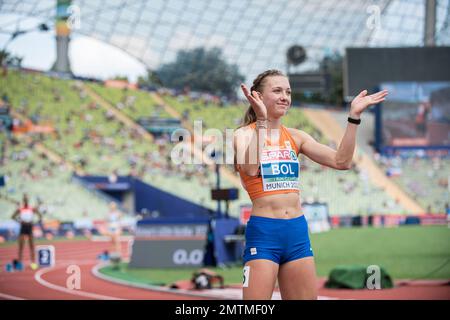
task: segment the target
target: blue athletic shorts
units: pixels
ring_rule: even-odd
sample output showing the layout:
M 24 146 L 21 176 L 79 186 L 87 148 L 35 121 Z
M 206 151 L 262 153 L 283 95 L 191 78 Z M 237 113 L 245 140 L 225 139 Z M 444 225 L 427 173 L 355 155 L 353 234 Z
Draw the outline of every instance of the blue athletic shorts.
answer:
M 246 243 L 243 258 L 244 264 L 251 260 L 260 259 L 267 259 L 273 261 L 278 264 L 282 264 L 287 262 L 306 257 L 313 256 L 313 252 L 311 246 L 308 231 L 308 226 L 304 215 L 291 219 L 278 219 L 255 216 L 251 216 L 248 222 L 245 235 Z

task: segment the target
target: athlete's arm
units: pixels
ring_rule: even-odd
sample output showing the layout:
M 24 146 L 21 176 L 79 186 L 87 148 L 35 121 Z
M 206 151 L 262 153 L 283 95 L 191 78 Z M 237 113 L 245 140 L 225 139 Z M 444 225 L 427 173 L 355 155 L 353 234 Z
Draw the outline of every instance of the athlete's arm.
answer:
M 347 170 L 351 167 L 356 141 L 356 135 L 357 125 L 352 123 L 348 123 L 343 137 L 340 143 L 337 151 L 325 145 L 319 143 L 308 134 L 302 131 L 294 129 L 290 129 L 291 133 L 300 147 L 300 152 L 304 154 L 312 160 L 320 164 L 333 168 L 341 170 Z M 380 91 L 371 95 L 367 96 L 367 90 L 362 90 L 354 99 L 351 104 L 350 112 L 349 116 L 355 119 L 359 119 L 361 114 L 371 105 L 377 104 L 385 100 L 388 93 L 387 90 Z
M 337 151 L 328 146 L 318 142 L 306 132 L 291 128 L 289 130 L 299 148 L 300 152 L 315 162 L 325 166 L 340 170 L 347 170 L 351 168 L 352 161 L 355 145 L 356 128 L 350 128 L 357 126 L 353 124 L 349 124 L 345 134 Z
M 252 176 L 256 176 L 258 174 L 259 166 L 259 156 L 261 152 L 262 143 L 260 144 L 257 137 L 258 133 L 258 130 L 254 130 L 242 128 L 235 131 L 233 138 L 233 144 L 235 156 L 236 167 L 242 169 L 246 175 Z
M 16 209 L 11 217 L 11 219 L 18 221 L 16 220 L 18 220 L 18 216 L 20 211 L 19 209 Z
M 42 220 L 42 216 L 41 212 L 37 209 L 34 209 L 34 211 L 37 215 L 38 217 L 38 221 L 41 222 Z

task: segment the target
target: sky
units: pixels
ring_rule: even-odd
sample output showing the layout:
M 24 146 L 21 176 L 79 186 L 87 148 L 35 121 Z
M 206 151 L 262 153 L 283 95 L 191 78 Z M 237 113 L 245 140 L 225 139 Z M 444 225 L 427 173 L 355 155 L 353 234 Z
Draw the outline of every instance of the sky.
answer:
M 139 76 L 146 74 L 146 69 L 144 65 L 135 58 L 115 47 L 86 36 L 78 35 L 72 35 L 69 51 L 69 56 L 71 63 L 72 70 L 75 75 L 105 79 L 113 77 L 117 75 L 126 75 L 131 82 L 135 82 Z M 7 47 L 8 51 L 24 58 L 21 66 L 45 71 L 49 70 L 54 62 L 56 57 L 56 49 L 55 32 L 52 30 L 48 32 L 33 31 L 20 36 L 13 40 Z M 8 34 L 0 34 L 0 48 L 3 49 L 9 38 Z

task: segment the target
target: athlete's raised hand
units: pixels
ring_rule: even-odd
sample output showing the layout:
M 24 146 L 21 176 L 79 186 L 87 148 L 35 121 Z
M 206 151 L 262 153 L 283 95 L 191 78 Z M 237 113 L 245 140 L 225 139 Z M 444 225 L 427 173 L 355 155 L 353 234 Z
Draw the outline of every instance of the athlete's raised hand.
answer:
M 385 100 L 386 95 L 387 96 L 388 92 L 387 90 L 383 90 L 373 94 L 367 96 L 367 90 L 364 90 L 358 94 L 353 100 L 351 103 L 350 114 L 350 115 L 359 117 L 364 110 L 371 105 L 377 104 Z
M 243 84 L 241 84 L 241 87 L 244 94 L 249 102 L 255 113 L 258 120 L 266 120 L 267 118 L 267 109 L 260 97 L 257 91 L 252 91 L 251 94 L 247 87 Z

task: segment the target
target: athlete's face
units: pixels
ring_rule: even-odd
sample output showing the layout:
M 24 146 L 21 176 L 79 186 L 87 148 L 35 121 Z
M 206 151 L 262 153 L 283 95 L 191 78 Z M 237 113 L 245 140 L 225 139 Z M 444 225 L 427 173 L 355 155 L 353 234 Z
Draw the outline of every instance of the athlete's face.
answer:
M 262 94 L 262 99 L 267 109 L 268 117 L 278 118 L 285 115 L 291 104 L 291 90 L 289 82 L 287 78 L 283 76 L 268 76 L 265 80 L 263 87 Z

